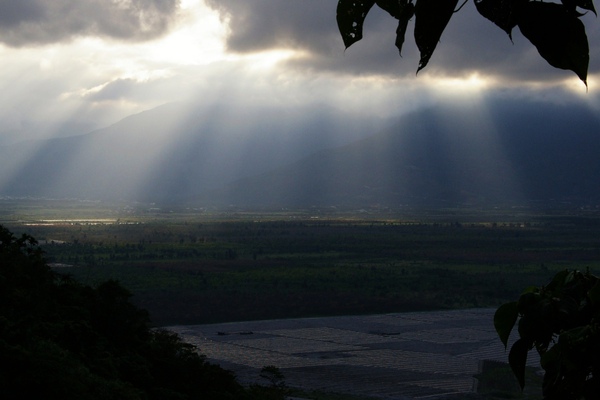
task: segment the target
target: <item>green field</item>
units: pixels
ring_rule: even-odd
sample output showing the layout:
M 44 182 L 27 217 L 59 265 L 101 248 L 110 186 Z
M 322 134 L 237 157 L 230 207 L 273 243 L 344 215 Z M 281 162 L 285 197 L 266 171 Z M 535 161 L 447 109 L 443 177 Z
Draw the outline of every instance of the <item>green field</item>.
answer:
M 400 212 L 373 210 L 357 212 L 319 209 L 273 212 L 222 211 L 182 208 L 161 209 L 150 205 L 110 204 L 29 200 L 2 200 L 0 204 L 0 222 L 17 234 L 29 233 L 39 240 L 49 260 L 58 269 L 91 286 L 111 278 L 118 280 L 134 294 L 134 302 L 147 309 L 156 325 L 202 323 L 244 320 L 496 306 L 517 297 L 524 287 L 545 284 L 557 270 L 568 268 L 600 270 L 600 212 L 593 210 L 566 210 L 534 213 L 523 209 L 494 210 L 404 210 Z

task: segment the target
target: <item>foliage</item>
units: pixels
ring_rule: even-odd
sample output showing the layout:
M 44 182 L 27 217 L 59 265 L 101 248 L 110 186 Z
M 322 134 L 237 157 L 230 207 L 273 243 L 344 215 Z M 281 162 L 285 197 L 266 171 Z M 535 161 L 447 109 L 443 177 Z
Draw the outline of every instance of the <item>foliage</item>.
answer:
M 589 47 L 584 25 L 579 18 L 583 15 L 577 9 L 588 10 L 596 13 L 593 0 L 561 0 L 561 4 L 546 1 L 524 0 L 474 0 L 476 7 L 480 14 L 491 21 L 507 33 L 512 41 L 512 29 L 518 26 L 523 35 L 535 46 L 542 57 L 553 67 L 574 71 L 586 85 L 589 58 Z M 464 3 L 457 10 L 458 0 L 401 0 L 339 0 L 337 8 L 337 23 L 346 48 L 362 39 L 364 21 L 371 8 L 376 4 L 399 21 L 396 33 L 396 46 L 401 53 L 409 20 L 415 17 L 414 38 L 421 55 L 417 73 L 427 65 L 452 15 L 460 9 Z
M 574 270 L 565 270 L 558 273 L 547 286 L 527 288 L 517 301 L 504 304 L 496 311 L 494 322 L 498 335 L 506 347 L 512 330 L 518 319 L 518 330 L 519 338 L 513 344 L 509 353 L 509 363 L 521 386 L 524 387 L 524 377 L 528 351 L 535 348 L 541 358 L 541 366 L 545 371 L 543 386 L 544 398 L 548 400 L 563 400 L 596 399 L 600 390 L 600 279 L 589 272 L 582 272 Z
M 269 385 L 251 385 L 249 389 L 252 394 L 258 399 L 265 400 L 281 400 L 285 398 L 289 391 L 285 383 L 285 377 L 278 368 L 272 365 L 268 365 L 263 367 L 260 372 L 260 377 L 267 381 Z
M 272 387 L 276 387 L 285 388 L 285 377 L 277 367 L 272 365 L 268 365 L 261 369 L 260 377 L 267 380 Z
M 600 268 L 596 239 L 600 233 L 599 215 L 578 211 L 577 216 L 528 214 L 516 216 L 510 221 L 501 220 L 504 211 L 425 216 L 410 220 L 380 216 L 368 219 L 328 217 L 269 220 L 263 215 L 226 219 L 207 220 L 204 216 L 178 216 L 178 221 L 145 219 L 138 224 L 24 226 L 12 228 L 42 239 L 45 255 L 55 268 L 88 285 L 95 285 L 110 279 L 117 280 L 134 293 L 133 302 L 150 312 L 152 323 L 159 326 L 277 318 L 395 312 L 451 308 L 492 307 L 515 298 L 529 282 L 545 282 L 565 266 Z
M 179 337 L 171 332 L 149 328 L 147 314 L 130 303 L 130 293 L 115 281 L 107 281 L 95 288 L 84 286 L 54 272 L 48 267 L 34 239 L 27 235 L 17 238 L 5 228 L 0 225 L 0 372 L 0 391 L 3 399 L 41 398 L 80 399 L 185 399 L 196 398 L 222 400 L 255 398 L 235 380 L 233 374 L 207 362 L 196 351 L 194 347 L 181 341 Z

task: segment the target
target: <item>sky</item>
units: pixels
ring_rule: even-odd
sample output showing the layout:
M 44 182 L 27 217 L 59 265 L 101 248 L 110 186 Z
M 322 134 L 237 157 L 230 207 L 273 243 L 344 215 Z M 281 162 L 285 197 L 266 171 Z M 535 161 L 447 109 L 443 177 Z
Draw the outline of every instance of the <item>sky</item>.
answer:
M 412 35 L 408 33 L 401 58 L 394 46 L 396 22 L 389 14 L 374 7 L 365 21 L 363 40 L 345 50 L 335 22 L 337 0 L 0 0 L 0 146 L 26 140 L 83 134 L 110 125 L 127 116 L 170 102 L 185 101 L 204 106 L 217 102 L 235 107 L 261 104 L 295 108 L 302 106 L 329 106 L 364 115 L 398 116 L 423 106 L 448 101 L 482 102 L 491 96 L 502 96 L 517 100 L 534 97 L 557 103 L 575 101 L 593 109 L 600 108 L 599 68 L 600 23 L 591 12 L 583 17 L 590 44 L 590 69 L 587 89 L 572 72 L 551 68 L 539 55 L 534 47 L 515 29 L 512 42 L 504 32 L 477 13 L 474 3 L 470 1 L 452 18 L 428 66 L 416 75 L 419 57 Z

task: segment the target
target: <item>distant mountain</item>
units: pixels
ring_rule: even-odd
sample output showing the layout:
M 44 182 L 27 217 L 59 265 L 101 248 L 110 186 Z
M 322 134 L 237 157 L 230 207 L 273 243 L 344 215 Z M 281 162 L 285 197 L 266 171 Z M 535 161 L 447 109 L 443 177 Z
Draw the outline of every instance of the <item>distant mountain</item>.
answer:
M 576 105 L 568 106 L 536 102 L 513 103 L 506 101 L 495 101 L 474 107 L 465 105 L 441 106 L 418 111 L 402 118 L 393 128 L 373 136 L 342 147 L 321 151 L 285 167 L 257 176 L 242 179 L 222 190 L 198 201 L 245 206 L 292 207 L 297 206 L 346 206 L 355 207 L 378 206 L 443 206 L 538 205 L 543 207 L 600 204 L 600 123 L 594 112 Z
M 166 202 L 181 202 L 198 205 L 257 207 L 346 206 L 350 207 L 389 206 L 523 205 L 600 204 L 600 122 L 594 112 L 578 104 L 556 105 L 548 102 L 495 100 L 431 107 L 403 116 L 394 122 L 348 114 L 329 108 L 297 108 L 261 107 L 237 109 L 224 104 L 202 108 L 187 104 L 171 104 L 130 117 L 108 128 L 82 136 L 24 143 L 0 149 L 0 195 Z
M 162 202 L 182 200 L 208 192 L 238 179 L 267 171 L 300 159 L 316 151 L 349 143 L 381 129 L 388 122 L 378 117 L 363 118 L 328 107 L 303 107 L 291 108 L 258 106 L 239 108 L 225 103 L 202 107 L 194 104 L 170 104 L 129 117 L 105 129 L 79 136 L 41 141 L 31 141 L 0 148 L 0 195 L 94 199 L 119 199 Z

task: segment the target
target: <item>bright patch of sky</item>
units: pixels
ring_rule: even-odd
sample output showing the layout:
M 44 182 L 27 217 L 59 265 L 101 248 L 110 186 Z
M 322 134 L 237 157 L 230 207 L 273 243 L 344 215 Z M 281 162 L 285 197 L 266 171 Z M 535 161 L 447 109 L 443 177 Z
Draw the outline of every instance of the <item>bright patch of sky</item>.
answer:
M 106 2 L 102 0 L 33 0 L 26 2 L 1 2 L 0 7 L 0 79 L 0 145 L 30 139 L 83 134 L 111 124 L 128 115 L 174 101 L 193 101 L 204 104 L 230 102 L 237 105 L 264 103 L 293 107 L 310 104 L 326 104 L 349 112 L 386 116 L 401 115 L 424 105 L 482 93 L 515 91 L 517 97 L 529 90 L 533 96 L 580 98 L 594 108 L 598 102 L 597 73 L 600 59 L 598 22 L 592 17 L 584 16 L 591 47 L 589 92 L 571 72 L 552 69 L 539 56 L 534 48 L 518 33 L 513 45 L 502 31 L 476 13 L 471 1 L 451 21 L 428 67 L 415 76 L 418 55 L 410 33 L 401 59 L 393 45 L 396 21 L 384 12 L 373 9 L 365 24 L 365 38 L 344 52 L 335 21 L 336 0 L 309 0 L 292 2 L 275 0 L 139 0 Z

